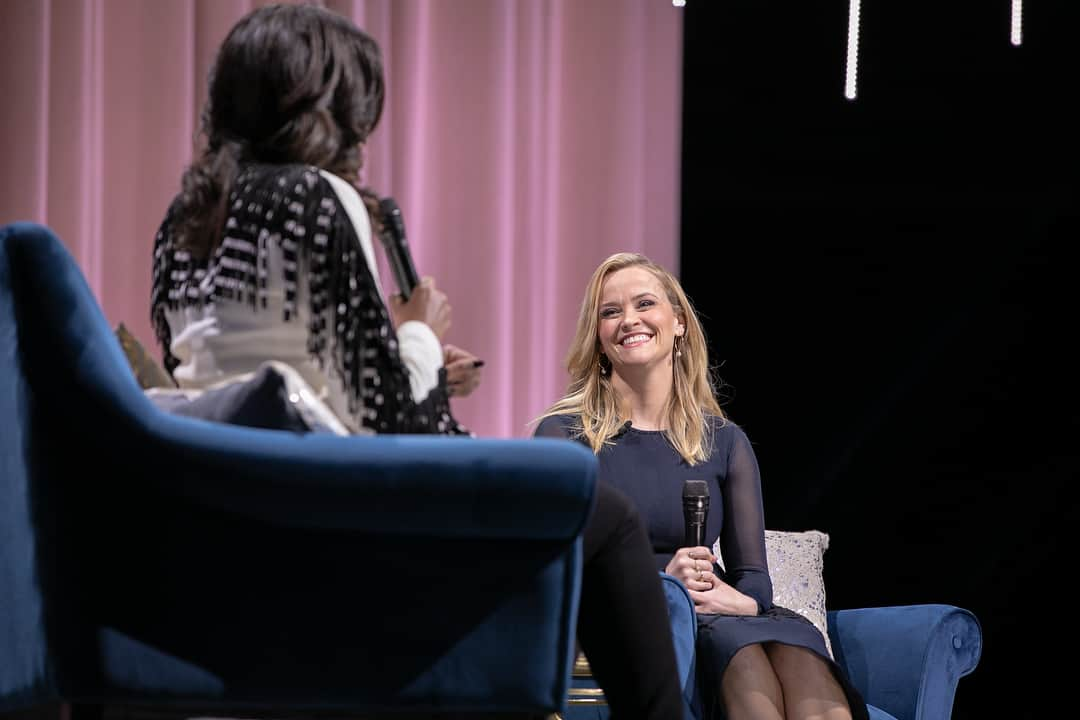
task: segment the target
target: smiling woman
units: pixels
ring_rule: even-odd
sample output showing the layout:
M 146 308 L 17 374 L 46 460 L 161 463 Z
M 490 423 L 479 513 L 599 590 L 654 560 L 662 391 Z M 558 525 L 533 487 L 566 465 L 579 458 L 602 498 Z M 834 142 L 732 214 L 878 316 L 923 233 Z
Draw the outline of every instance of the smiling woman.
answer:
M 601 481 L 628 496 L 644 517 L 659 567 L 685 584 L 698 612 L 698 637 L 704 717 L 765 717 L 850 719 L 868 717 L 865 703 L 832 658 L 821 630 L 793 610 L 774 604 L 766 550 L 761 485 L 756 456 L 743 430 L 725 417 L 715 397 L 702 326 L 678 281 L 666 270 L 642 255 L 622 253 L 609 257 L 593 273 L 581 307 L 577 331 L 567 359 L 571 380 L 567 393 L 543 415 L 534 435 L 575 439 L 590 447 L 599 459 Z M 705 526 L 709 546 L 716 539 L 726 565 L 721 568 L 710 546 L 685 547 L 681 489 L 686 480 L 704 481 L 716 502 Z
M 671 364 L 678 338 L 685 334 L 685 325 L 676 314 L 658 278 L 651 272 L 640 266 L 631 266 L 611 273 L 603 283 L 599 316 L 598 336 L 602 349 L 602 356 L 608 363 L 618 366 L 619 372 L 613 375 L 613 380 L 629 374 L 646 372 L 657 363 Z M 647 423 L 653 429 L 659 429 L 659 418 L 643 418 L 638 424 Z
M 681 456 L 694 463 L 708 458 L 703 422 L 706 417 L 724 418 L 709 372 L 707 350 L 703 329 L 681 285 L 666 269 L 637 253 L 617 253 L 607 258 L 594 272 L 586 291 L 566 365 L 571 377 L 568 393 L 541 417 L 570 413 L 581 418 L 579 431 L 584 442 L 597 453 L 628 419 L 639 429 L 664 430 Z M 627 391 L 629 379 L 642 382 L 641 405 L 630 408 L 622 401 L 635 396 Z M 633 335 L 650 335 L 647 342 Z M 663 373 L 652 372 L 658 367 L 669 369 Z

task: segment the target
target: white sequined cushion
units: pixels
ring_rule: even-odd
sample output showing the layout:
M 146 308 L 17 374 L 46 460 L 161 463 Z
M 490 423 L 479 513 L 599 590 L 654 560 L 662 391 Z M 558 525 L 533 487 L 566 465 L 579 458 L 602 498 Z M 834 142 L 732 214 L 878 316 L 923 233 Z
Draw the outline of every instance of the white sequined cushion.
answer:
M 765 530 L 765 539 L 767 560 L 773 588 L 773 603 L 803 615 L 822 632 L 829 655 L 833 654 L 827 630 L 826 613 L 826 597 L 823 576 L 823 556 L 829 545 L 829 535 L 823 532 L 814 530 L 799 532 Z M 714 553 L 723 568 L 719 542 L 714 544 Z

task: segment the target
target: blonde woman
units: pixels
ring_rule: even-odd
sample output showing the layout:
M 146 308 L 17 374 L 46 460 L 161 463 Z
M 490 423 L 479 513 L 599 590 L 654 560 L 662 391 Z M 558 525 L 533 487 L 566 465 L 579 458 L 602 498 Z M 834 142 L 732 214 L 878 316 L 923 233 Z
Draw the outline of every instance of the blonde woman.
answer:
M 699 683 L 705 718 L 817 718 L 833 720 L 868 717 L 865 703 L 829 655 L 822 635 L 810 622 L 791 610 L 774 605 L 766 560 L 761 484 L 755 454 L 743 430 L 724 416 L 710 378 L 707 347 L 702 327 L 678 281 L 666 270 L 639 254 L 621 253 L 607 258 L 595 271 L 587 287 L 567 364 L 571 378 L 567 394 L 544 413 L 534 435 L 576 439 L 592 449 L 600 461 L 600 480 L 630 497 L 645 520 L 659 567 L 684 582 L 698 612 Z M 681 491 L 686 479 L 707 481 L 711 500 L 705 537 L 719 540 L 726 571 L 718 565 L 710 547 L 685 547 Z

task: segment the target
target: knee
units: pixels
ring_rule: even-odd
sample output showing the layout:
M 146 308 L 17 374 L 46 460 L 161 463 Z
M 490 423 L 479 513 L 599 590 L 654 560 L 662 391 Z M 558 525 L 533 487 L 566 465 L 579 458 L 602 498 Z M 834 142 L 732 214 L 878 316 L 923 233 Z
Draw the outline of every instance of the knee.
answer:
M 787 674 L 791 673 L 798 674 L 812 671 L 816 667 L 826 668 L 824 660 L 811 650 L 798 646 L 787 645 L 779 643 L 768 643 L 763 649 L 773 667 L 781 674 Z
M 775 643 L 770 643 L 764 648 L 769 661 L 776 674 L 784 686 L 791 684 L 822 686 L 824 684 L 832 685 L 835 681 L 832 669 L 823 657 L 806 648 Z
M 764 673 L 770 670 L 769 665 L 769 660 L 761 644 L 752 644 L 740 648 L 731 658 L 727 665 L 725 672 L 725 677 L 729 676 L 733 678 L 744 677 L 759 677 Z
M 729 709 L 742 706 L 753 698 L 758 698 L 775 708 L 783 707 L 782 687 L 761 644 L 752 644 L 739 649 L 730 659 L 723 673 L 720 684 L 720 693 L 724 703 Z

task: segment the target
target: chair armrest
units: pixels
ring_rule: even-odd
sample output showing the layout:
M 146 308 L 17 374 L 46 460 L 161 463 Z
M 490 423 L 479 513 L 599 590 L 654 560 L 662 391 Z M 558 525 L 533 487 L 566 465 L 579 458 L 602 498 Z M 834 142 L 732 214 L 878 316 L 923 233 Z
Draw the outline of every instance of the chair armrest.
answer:
M 157 474 L 160 492 L 171 492 L 213 508 L 226 510 L 280 525 L 324 529 L 361 529 L 367 532 L 394 535 L 571 541 L 581 533 L 595 497 L 596 456 L 575 442 L 555 439 L 475 439 L 414 435 L 343 437 L 246 428 L 169 415 L 148 404 L 141 426 L 147 460 L 167 471 Z M 131 439 L 124 439 L 125 448 L 130 453 Z
M 946 720 L 950 717 L 956 688 L 960 678 L 972 672 L 979 661 L 982 647 L 982 631 L 977 618 L 968 610 L 945 604 L 921 604 L 915 605 L 842 610 L 828 612 L 828 628 L 837 662 L 844 667 L 866 702 L 888 712 L 900 720 Z
M 680 685 L 687 703 L 692 703 L 695 688 L 697 623 L 693 602 L 685 586 L 676 578 L 664 572 L 660 572 L 662 584 L 667 603 L 675 649 Z

